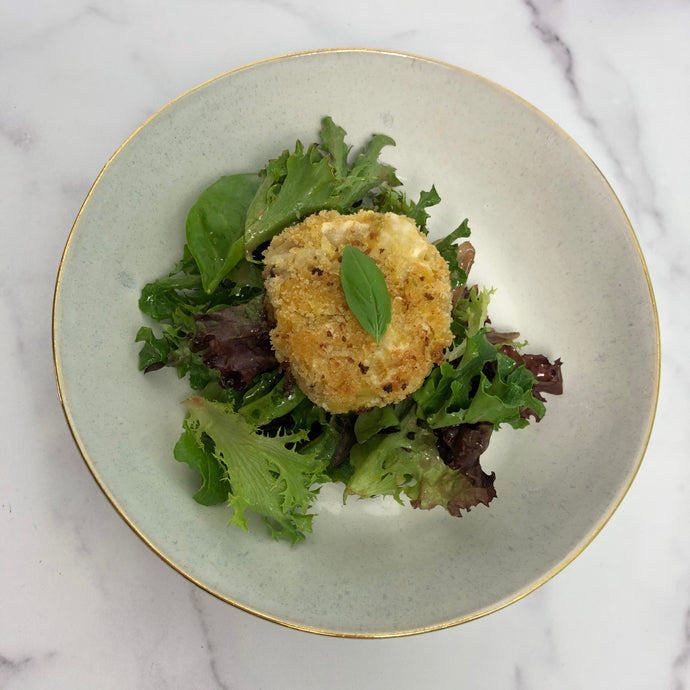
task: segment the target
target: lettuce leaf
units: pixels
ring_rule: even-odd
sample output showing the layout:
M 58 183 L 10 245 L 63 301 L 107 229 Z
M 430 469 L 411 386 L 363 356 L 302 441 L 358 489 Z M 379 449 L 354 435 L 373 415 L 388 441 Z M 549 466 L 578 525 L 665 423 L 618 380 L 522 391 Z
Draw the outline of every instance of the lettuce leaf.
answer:
M 177 461 L 185 463 L 198 472 L 201 478 L 200 487 L 193 496 L 194 500 L 203 505 L 209 506 L 221 503 L 227 499 L 230 488 L 229 482 L 224 475 L 224 469 L 210 449 L 207 442 L 199 443 L 193 433 L 185 429 L 174 447 L 174 456 Z
M 289 539 L 293 544 L 305 539 L 305 532 L 311 532 L 313 515 L 309 511 L 318 493 L 317 484 L 323 480 L 326 463 L 317 453 L 299 454 L 289 447 L 294 443 L 304 439 L 303 433 L 270 437 L 257 432 L 257 428 L 240 415 L 234 412 L 232 405 L 208 401 L 199 396 L 192 396 L 184 404 L 188 412 L 184 423 L 185 453 L 192 438 L 199 449 L 206 449 L 216 461 L 229 485 L 227 500 L 234 513 L 229 523 L 247 531 L 245 511 L 249 510 L 261 515 L 274 539 Z
M 391 211 L 408 215 L 424 230 L 428 215 L 425 209 L 440 202 L 440 198 L 434 188 L 427 192 L 421 192 L 418 203 L 408 203 L 403 193 L 398 189 L 401 185 L 394 167 L 381 162 L 379 158 L 383 147 L 396 145 L 388 135 L 375 134 L 358 153 L 351 157 L 351 148 L 345 142 L 345 130 L 334 123 L 331 117 L 325 117 L 321 122 L 320 141 L 306 147 L 298 140 L 292 153 L 287 150 L 267 165 L 259 174 L 261 182 L 247 210 L 244 235 L 245 256 L 250 260 L 253 252 L 285 228 L 307 216 L 322 210 L 336 210 L 342 213 L 350 213 L 359 208 L 372 208 L 382 212 Z
M 193 353 L 201 353 L 202 362 L 210 369 L 218 371 L 220 376 L 219 382 L 222 387 L 243 390 L 258 375 L 277 366 L 269 335 L 270 327 L 266 314 L 262 296 L 257 296 L 246 302 L 203 314 L 194 316 L 196 333 L 191 340 L 190 348 Z
M 445 360 L 449 362 L 456 360 L 464 354 L 467 346 L 467 338 L 475 337 L 488 321 L 488 307 L 493 290 L 485 288 L 479 290 L 476 285 L 470 288 L 458 289 L 452 311 L 451 330 L 454 336 L 453 344 L 445 353 Z
M 486 475 L 479 469 L 475 474 L 483 479 L 479 482 L 473 482 L 466 472 L 461 472 L 448 466 L 439 455 L 436 434 L 424 425 L 418 423 L 414 406 L 407 405 L 407 410 L 399 421 L 397 430 L 388 433 L 371 435 L 366 442 L 354 446 L 350 455 L 350 462 L 354 469 L 345 489 L 345 497 L 355 495 L 364 498 L 380 495 L 387 495 L 402 503 L 402 496 L 407 496 L 412 507 L 427 510 L 440 506 L 454 516 L 460 516 L 462 510 L 467 510 L 481 503 L 487 505 L 496 495 L 493 483 L 493 475 Z
M 455 289 L 461 286 L 464 286 L 467 280 L 468 266 L 461 266 L 456 241 L 457 239 L 470 237 L 471 231 L 468 224 L 468 219 L 465 219 L 457 228 L 446 236 L 438 240 L 434 243 L 436 248 L 449 265 L 450 275 L 451 289 Z
M 248 209 L 244 235 L 245 253 L 249 259 L 256 248 L 268 241 L 286 227 L 315 212 L 329 207 L 329 201 L 334 192 L 337 182 L 330 160 L 319 152 L 318 145 L 312 144 L 305 150 L 303 144 L 298 141 L 294 152 L 282 157 L 262 171 L 263 180 Z
M 418 415 L 433 429 L 460 424 L 473 424 L 481 422 L 491 422 L 496 429 L 505 422 L 515 428 L 522 428 L 529 423 L 523 413 L 531 409 L 538 417 L 544 416 L 545 405 L 533 395 L 536 378 L 524 365 L 519 365 L 509 356 L 499 351 L 499 347 L 488 340 L 485 329 L 481 329 L 478 333 L 466 339 L 465 352 L 456 364 L 446 362 L 434 368 L 422 386 L 412 396 L 418 406 Z
M 461 338 L 475 337 L 488 321 L 488 306 L 494 290 L 486 288 L 479 290 L 477 286 L 472 286 L 457 298 L 453 307 L 453 324 Z

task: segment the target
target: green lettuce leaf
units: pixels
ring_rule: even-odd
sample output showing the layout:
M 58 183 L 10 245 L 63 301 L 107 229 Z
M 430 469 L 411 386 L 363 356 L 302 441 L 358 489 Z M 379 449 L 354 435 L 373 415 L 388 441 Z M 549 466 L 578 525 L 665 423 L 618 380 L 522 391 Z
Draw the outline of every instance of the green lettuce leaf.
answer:
M 544 404 L 534 396 L 532 391 L 536 381 L 535 377 L 524 365 L 520 366 L 487 339 L 485 330 L 481 329 L 478 333 L 466 339 L 465 351 L 457 364 L 446 362 L 434 368 L 422 386 L 412 396 L 418 406 L 418 415 L 433 429 L 460 424 L 473 424 L 481 422 L 490 422 L 497 428 L 505 422 L 515 428 L 521 428 L 529 424 L 523 413 L 532 409 L 540 418 L 545 412 Z
M 424 232 L 426 232 L 426 225 L 429 215 L 426 209 L 431 207 L 440 203 L 441 199 L 434 185 L 427 191 L 421 191 L 417 202 L 411 202 L 408 208 L 404 209 L 403 213 L 413 219 L 418 227 Z
M 321 154 L 316 144 L 311 144 L 305 152 L 302 142 L 297 142 L 295 151 L 284 159 L 284 164 L 271 166 L 266 169 L 264 178 L 247 212 L 247 221 L 244 232 L 245 251 L 248 257 L 258 247 L 272 238 L 286 227 L 320 210 L 330 207 L 329 202 L 337 182 L 330 160 Z
M 414 407 L 407 405 L 407 411 L 400 420 L 397 431 L 371 436 L 365 443 L 354 445 L 350 455 L 350 461 L 354 471 L 345 488 L 345 496 L 354 495 L 364 498 L 380 495 L 391 496 L 401 504 L 403 495 L 409 498 L 412 507 L 427 510 L 439 506 L 456 516 L 480 503 L 487 505 L 496 494 L 493 485 L 493 477 L 483 485 L 475 486 L 466 475 L 447 466 L 438 454 L 436 434 L 425 426 L 418 423 Z
M 385 135 L 373 135 L 367 144 L 350 160 L 351 149 L 345 142 L 345 131 L 326 116 L 321 123 L 320 144 L 314 143 L 306 148 L 297 140 L 294 152 L 284 151 L 278 158 L 271 161 L 260 173 L 261 183 L 247 211 L 244 239 L 245 253 L 248 259 L 256 249 L 284 229 L 307 216 L 322 210 L 336 210 L 342 213 L 352 212 L 359 207 L 378 208 L 389 197 L 403 198 L 401 193 L 394 190 L 401 185 L 393 167 L 378 161 L 382 148 L 395 145 L 394 140 Z M 421 214 L 424 207 L 435 202 L 431 197 L 421 202 L 417 213 Z
M 361 152 L 357 154 L 351 165 L 346 170 L 346 174 L 337 176 L 338 181 L 329 207 L 342 212 L 348 212 L 374 190 L 380 187 L 398 187 L 401 183 L 395 175 L 395 170 L 392 166 L 381 163 L 378 159 L 382 149 L 386 146 L 395 146 L 394 140 L 387 135 L 374 135 Z
M 322 480 L 326 462 L 316 454 L 300 454 L 290 448 L 291 444 L 304 439 L 303 435 L 286 435 L 274 437 L 262 435 L 241 415 L 234 412 L 232 405 L 208 401 L 198 396 L 193 396 L 184 403 L 187 410 L 185 429 L 200 448 L 208 448 L 223 471 L 223 475 L 230 483 L 228 501 L 233 510 L 231 524 L 247 531 L 246 510 L 261 514 L 274 539 L 289 539 L 293 544 L 306 538 L 304 532 L 311 532 L 313 515 L 309 511 L 318 493 L 315 485 Z
M 357 442 L 361 444 L 366 442 L 370 438 L 382 431 L 393 428 L 399 428 L 400 424 L 400 420 L 399 415 L 402 408 L 408 404 L 404 401 L 395 405 L 386 405 L 382 407 L 375 407 L 358 414 L 354 424 L 354 431 Z
M 456 240 L 469 237 L 471 233 L 467 218 L 457 228 L 446 236 L 440 239 L 434 243 L 441 256 L 445 259 L 449 266 L 450 274 L 451 290 L 465 285 L 467 278 L 467 271 L 459 265 Z
M 477 335 L 481 329 L 485 327 L 488 319 L 488 308 L 493 289 L 484 288 L 480 290 L 475 285 L 465 290 L 457 297 L 452 310 L 451 330 L 454 336 L 454 342 L 445 355 L 446 361 L 451 362 L 457 359 L 463 355 L 467 346 L 467 338 L 471 338 Z
M 323 152 L 331 157 L 331 163 L 336 177 L 340 179 L 344 178 L 348 172 L 348 159 L 351 149 L 351 147 L 345 143 L 346 131 L 340 126 L 335 124 L 331 117 L 327 117 L 322 120 L 320 136 L 321 140 L 321 148 Z
M 224 475 L 224 469 L 208 447 L 208 443 L 199 443 L 194 435 L 187 428 L 181 435 L 174 448 L 174 456 L 177 461 L 186 463 L 191 468 L 199 472 L 201 479 L 200 489 L 192 496 L 198 503 L 208 506 L 219 504 L 227 500 L 230 486 Z

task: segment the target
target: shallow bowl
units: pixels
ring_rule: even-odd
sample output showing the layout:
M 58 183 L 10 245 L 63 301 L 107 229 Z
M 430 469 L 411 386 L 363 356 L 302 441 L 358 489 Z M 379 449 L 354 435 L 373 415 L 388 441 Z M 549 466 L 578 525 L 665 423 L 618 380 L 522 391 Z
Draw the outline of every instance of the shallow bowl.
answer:
M 132 134 L 101 171 L 74 224 L 59 268 L 54 307 L 54 352 L 59 392 L 67 421 L 88 468 L 118 513 L 157 554 L 191 581 L 225 601 L 270 620 L 310 632 L 357 637 L 397 636 L 447 627 L 493 612 L 528 594 L 572 561 L 598 533 L 622 500 L 640 464 L 651 430 L 658 389 L 659 349 L 656 308 L 643 258 L 627 216 L 606 180 L 581 148 L 548 118 L 516 95 L 463 69 L 416 56 L 369 50 L 332 50 L 293 55 L 246 66 L 213 79 L 173 101 Z M 257 170 L 296 140 L 315 141 L 324 114 L 344 127 L 355 147 L 377 131 L 393 136 L 398 146 L 385 149 L 383 158 L 396 167 L 411 197 L 434 183 L 443 200 L 431 213 L 431 236 L 445 234 L 468 216 L 477 253 L 472 280 L 496 288 L 491 311 L 494 327 L 520 331 L 532 350 L 564 360 L 565 395 L 549 400 L 545 420 L 524 430 L 501 429 L 483 458 L 484 469 L 496 472 L 497 499 L 456 519 L 438 509 L 424 513 L 385 499 L 342 502 L 342 487 L 326 486 L 317 501 L 314 533 L 296 547 L 272 541 L 257 523 L 246 533 L 228 526 L 227 507 L 206 508 L 191 500 L 197 478 L 172 457 L 172 448 L 180 432 L 188 389 L 170 370 L 146 377 L 137 371 L 136 332 L 143 320 L 136 303 L 143 284 L 167 272 L 181 253 L 186 213 L 201 191 L 222 174 Z

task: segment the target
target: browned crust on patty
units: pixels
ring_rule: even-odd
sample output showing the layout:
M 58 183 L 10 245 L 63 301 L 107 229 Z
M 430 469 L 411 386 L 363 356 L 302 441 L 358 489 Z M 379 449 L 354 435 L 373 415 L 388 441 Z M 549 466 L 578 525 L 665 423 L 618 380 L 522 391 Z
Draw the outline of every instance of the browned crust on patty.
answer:
M 313 402 L 330 412 L 339 413 L 358 411 L 400 401 L 420 387 L 434 364 L 442 361 L 444 349 L 453 341 L 450 326 L 451 296 L 448 264 L 408 217 L 367 211 L 345 216 L 333 211 L 325 211 L 309 217 L 274 238 L 264 256 L 264 275 L 267 308 L 275 324 L 271 332 L 272 343 L 279 362 L 290 371 L 297 384 Z M 370 255 L 383 272 L 391 298 L 392 321 L 379 344 L 361 326 L 347 304 L 340 280 L 340 262 L 343 249 L 348 243 Z

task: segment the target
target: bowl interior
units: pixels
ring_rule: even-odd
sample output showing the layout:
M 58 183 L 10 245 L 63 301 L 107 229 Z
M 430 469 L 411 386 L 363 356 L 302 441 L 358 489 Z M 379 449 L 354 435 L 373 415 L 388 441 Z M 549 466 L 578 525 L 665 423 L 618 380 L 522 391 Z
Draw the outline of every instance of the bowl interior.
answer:
M 576 556 L 610 517 L 633 479 L 649 438 L 657 393 L 659 357 L 656 314 L 644 262 L 624 211 L 604 178 L 583 151 L 550 120 L 516 96 L 474 74 L 429 60 L 384 52 L 345 50 L 296 55 L 247 66 L 211 81 L 174 101 L 131 136 L 104 169 L 74 224 L 59 273 L 54 314 L 55 362 L 63 405 L 73 434 L 90 470 L 118 511 L 156 552 L 195 583 L 235 605 L 290 626 L 328 634 L 370 636 L 406 634 L 451 625 L 498 609 L 537 587 Z M 472 280 L 496 288 L 490 314 L 495 327 L 521 331 L 531 350 L 564 360 L 565 395 L 548 400 L 546 419 L 523 430 L 501 429 L 483 458 L 486 471 L 496 471 L 497 500 L 458 519 L 437 510 L 426 513 L 397 505 L 392 499 L 342 502 L 342 487 L 325 486 L 317 503 L 313 534 L 296 547 L 272 541 L 257 521 L 248 534 L 227 526 L 227 508 L 202 508 L 191 499 L 195 476 L 172 458 L 172 448 L 180 432 L 187 387 L 171 371 L 144 376 L 137 371 L 134 336 L 143 319 L 136 304 L 142 285 L 170 269 L 182 250 L 186 212 L 201 191 L 222 174 L 257 170 L 296 140 L 313 141 L 325 114 L 344 127 L 356 147 L 376 131 L 391 135 L 398 143 L 381 157 L 395 165 L 411 197 L 434 183 L 444 201 L 432 211 L 431 235 L 446 234 L 467 216 L 477 254 Z

